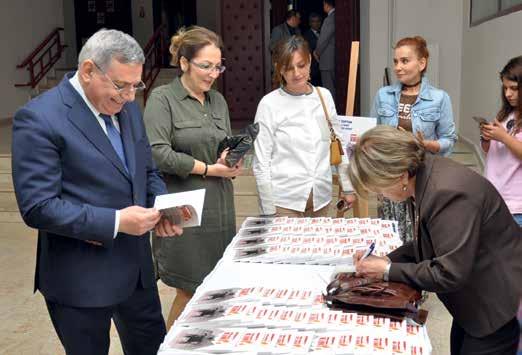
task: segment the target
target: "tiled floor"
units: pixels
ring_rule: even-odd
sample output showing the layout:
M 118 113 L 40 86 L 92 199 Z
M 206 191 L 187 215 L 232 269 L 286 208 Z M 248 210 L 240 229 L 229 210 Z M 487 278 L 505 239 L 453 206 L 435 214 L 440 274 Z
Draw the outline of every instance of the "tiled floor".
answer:
M 22 223 L 17 211 L 10 176 L 10 143 L 11 129 L 10 124 L 0 121 L 0 276 L 1 283 L 0 290 L 0 334 L 4 334 L 0 341 L 0 354 L 53 355 L 64 354 L 52 327 L 41 294 L 32 294 L 36 243 L 36 233 Z M 430 295 L 425 306 L 430 312 L 428 323 L 429 334 L 434 348 L 433 355 L 449 355 L 449 333 L 451 318 L 435 295 Z M 237 221 L 241 222 L 246 216 L 257 214 L 257 198 L 253 176 L 245 176 L 234 180 Z M 175 293 L 172 289 L 160 283 L 159 287 L 164 316 L 166 316 Z M 456 146 L 456 159 L 468 165 L 477 165 L 475 158 L 464 145 L 460 144 Z M 110 354 L 122 354 L 117 334 L 113 327 L 111 334 L 111 347 Z M 370 214 L 375 216 L 375 201 L 370 201 Z

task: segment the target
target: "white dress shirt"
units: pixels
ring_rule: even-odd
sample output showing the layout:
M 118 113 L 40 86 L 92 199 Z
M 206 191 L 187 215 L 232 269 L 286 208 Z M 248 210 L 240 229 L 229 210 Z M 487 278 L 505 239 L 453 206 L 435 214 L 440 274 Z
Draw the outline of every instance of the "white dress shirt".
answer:
M 73 77 L 69 81 L 73 87 L 80 95 L 98 122 L 107 136 L 107 129 L 104 121 L 100 116 L 100 112 L 94 107 L 87 97 L 82 86 L 79 81 L 78 72 L 76 72 Z M 115 218 L 115 224 L 113 238 L 115 238 L 118 232 L 120 219 L 120 211 L 116 209 Z M 120 133 L 120 129 L 117 117 L 112 114 L 111 118 L 114 125 Z
M 260 130 L 254 144 L 255 150 L 253 169 L 257 185 L 261 214 L 274 214 L 277 206 L 298 211 L 304 211 L 311 191 L 313 190 L 313 207 L 314 211 L 321 209 L 331 201 L 332 193 L 332 173 L 330 163 L 330 133 L 320 99 L 314 87 L 312 93 L 303 95 L 292 95 L 280 88 L 275 90 L 263 97 L 258 106 L 255 119 L 260 125 Z M 328 89 L 320 88 L 323 97 L 334 129 L 337 133 L 339 124 L 333 99 Z

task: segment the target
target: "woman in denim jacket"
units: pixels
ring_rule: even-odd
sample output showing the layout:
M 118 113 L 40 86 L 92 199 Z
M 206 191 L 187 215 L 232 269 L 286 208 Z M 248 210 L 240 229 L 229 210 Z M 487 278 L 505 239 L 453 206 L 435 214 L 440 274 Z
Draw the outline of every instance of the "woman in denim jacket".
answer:
M 394 70 L 399 82 L 394 85 L 384 87 L 380 89 L 375 97 L 371 113 L 371 117 L 377 117 L 377 124 L 388 125 L 411 132 L 419 138 L 427 151 L 447 157 L 451 152 L 456 139 L 451 102 L 447 93 L 430 85 L 427 79 L 424 75 L 427 69 L 429 54 L 425 40 L 419 36 L 400 39 L 394 48 Z M 412 223 L 405 203 L 395 203 L 383 197 L 379 197 L 379 218 L 398 220 L 401 239 L 405 242 L 412 239 Z

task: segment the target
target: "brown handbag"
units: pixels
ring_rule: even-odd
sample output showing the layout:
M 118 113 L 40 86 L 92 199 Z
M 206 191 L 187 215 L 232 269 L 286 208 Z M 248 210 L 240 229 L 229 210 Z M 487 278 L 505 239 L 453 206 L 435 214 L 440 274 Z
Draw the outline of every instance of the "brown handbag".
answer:
M 340 140 L 335 133 L 333 129 L 323 97 L 319 89 L 315 87 L 320 99 L 325 115 L 326 120 L 328 124 L 330 132 L 330 141 L 331 139 L 330 148 L 330 165 L 339 165 L 342 160 L 342 155 L 344 155 L 342 144 Z
M 325 299 L 326 303 L 329 308 L 345 310 L 356 312 L 362 314 L 369 314 L 386 317 L 397 320 L 402 320 L 406 317 L 410 318 L 419 324 L 424 324 L 427 318 L 428 312 L 418 308 L 422 298 L 421 293 L 417 290 L 406 284 L 397 282 L 387 282 L 380 280 L 366 278 L 356 277 L 354 273 L 341 273 L 328 285 Z

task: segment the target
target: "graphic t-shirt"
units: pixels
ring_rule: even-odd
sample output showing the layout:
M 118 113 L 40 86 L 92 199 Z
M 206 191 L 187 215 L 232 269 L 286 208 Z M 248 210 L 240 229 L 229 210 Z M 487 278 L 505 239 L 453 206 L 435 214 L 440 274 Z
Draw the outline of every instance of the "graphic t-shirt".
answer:
M 400 100 L 398 106 L 398 126 L 406 130 L 411 132 L 412 130 L 411 113 L 411 109 L 416 100 L 418 95 L 411 95 L 401 94 Z

